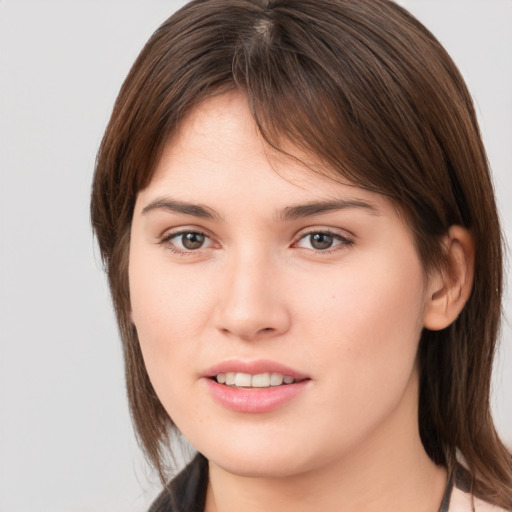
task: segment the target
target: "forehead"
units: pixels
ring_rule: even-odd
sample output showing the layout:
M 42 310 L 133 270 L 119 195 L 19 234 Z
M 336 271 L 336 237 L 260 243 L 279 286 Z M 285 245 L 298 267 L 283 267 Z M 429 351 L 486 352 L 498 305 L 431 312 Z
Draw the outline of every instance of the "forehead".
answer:
M 243 196 L 246 205 L 259 209 L 263 197 L 265 204 L 273 203 L 276 207 L 285 206 L 291 202 L 303 202 L 315 200 L 335 200 L 342 198 L 359 200 L 374 204 L 388 202 L 383 196 L 356 186 L 342 176 L 321 163 L 320 159 L 289 144 L 281 151 L 275 150 L 264 141 L 253 118 L 245 96 L 239 93 L 231 92 L 209 98 L 196 105 L 183 120 L 177 130 L 167 142 L 160 158 L 149 186 L 138 194 L 147 202 L 167 194 L 189 201 L 204 201 L 226 206 Z

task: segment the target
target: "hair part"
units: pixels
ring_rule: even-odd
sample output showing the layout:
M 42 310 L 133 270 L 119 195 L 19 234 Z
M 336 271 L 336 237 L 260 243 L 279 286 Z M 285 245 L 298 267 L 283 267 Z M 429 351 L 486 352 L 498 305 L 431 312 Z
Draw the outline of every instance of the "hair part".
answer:
M 418 356 L 420 372 L 419 427 L 424 448 L 433 461 L 452 470 L 460 452 L 472 476 L 474 494 L 504 508 L 512 508 L 512 460 L 495 431 L 489 403 L 492 366 L 501 313 L 502 279 L 502 241 L 489 169 L 470 95 L 454 63 L 432 34 L 405 10 L 388 0 L 194 0 L 175 13 L 151 37 L 134 64 L 121 89 L 97 157 L 91 204 L 92 221 L 106 268 L 123 343 L 129 403 L 137 434 L 148 457 L 164 479 L 164 464 L 173 423 L 156 396 L 144 366 L 136 331 L 131 321 L 128 276 L 129 232 L 137 193 L 148 185 L 164 145 L 190 110 L 211 95 L 236 90 L 247 96 L 253 116 L 263 137 L 270 146 L 284 153 L 290 146 L 316 158 L 318 172 L 387 195 L 404 215 L 412 230 L 419 255 L 427 272 L 446 263 L 441 241 L 452 224 L 469 228 L 475 241 L 475 277 L 472 295 L 458 319 L 445 330 L 422 332 Z

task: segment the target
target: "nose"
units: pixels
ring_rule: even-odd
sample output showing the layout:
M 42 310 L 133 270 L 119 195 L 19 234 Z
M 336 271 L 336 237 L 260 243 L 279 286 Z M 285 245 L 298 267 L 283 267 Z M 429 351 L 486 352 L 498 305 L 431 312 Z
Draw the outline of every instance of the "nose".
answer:
M 224 334 L 245 340 L 254 340 L 274 337 L 286 332 L 290 326 L 290 313 L 287 306 L 286 290 L 283 285 L 279 269 L 268 257 L 253 254 L 246 257 L 240 256 L 229 262 L 219 293 L 219 298 L 214 317 L 215 327 Z

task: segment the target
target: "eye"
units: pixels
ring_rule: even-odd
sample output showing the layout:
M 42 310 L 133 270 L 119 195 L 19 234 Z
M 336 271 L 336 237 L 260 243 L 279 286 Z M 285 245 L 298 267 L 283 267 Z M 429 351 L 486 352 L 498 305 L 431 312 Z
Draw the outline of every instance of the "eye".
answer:
M 353 241 L 339 234 L 326 231 L 316 231 L 304 234 L 295 245 L 300 248 L 311 249 L 322 252 L 329 252 L 330 249 L 334 250 L 338 246 L 344 245 L 344 246 L 352 244 Z
M 211 239 L 202 232 L 194 231 L 182 231 L 165 236 L 161 241 L 162 243 L 168 245 L 170 249 L 174 251 L 174 252 L 183 253 L 191 252 L 210 247 L 213 243 Z

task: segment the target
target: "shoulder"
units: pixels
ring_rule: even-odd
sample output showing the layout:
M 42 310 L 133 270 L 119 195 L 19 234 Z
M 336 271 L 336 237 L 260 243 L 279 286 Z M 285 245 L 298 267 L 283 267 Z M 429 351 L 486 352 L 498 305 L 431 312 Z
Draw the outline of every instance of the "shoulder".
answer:
M 504 509 L 486 502 L 474 497 L 460 489 L 454 487 L 450 502 L 449 512 L 509 512 Z M 472 507 L 474 502 L 474 508 Z
M 197 454 L 195 458 L 170 482 L 152 504 L 148 512 L 203 512 L 204 508 L 206 493 L 206 489 L 208 478 L 208 465 L 207 461 L 201 454 Z

